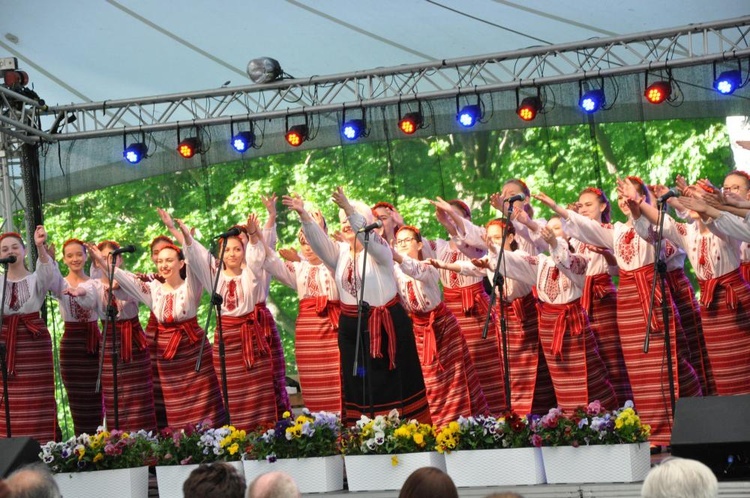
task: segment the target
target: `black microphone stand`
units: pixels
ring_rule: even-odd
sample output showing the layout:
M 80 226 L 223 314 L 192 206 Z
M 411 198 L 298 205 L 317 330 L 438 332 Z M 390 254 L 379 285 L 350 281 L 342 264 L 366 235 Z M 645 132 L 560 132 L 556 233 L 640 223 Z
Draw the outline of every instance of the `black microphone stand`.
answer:
M 512 410 L 510 379 L 510 367 L 508 355 L 508 348 L 509 350 L 506 316 L 505 303 L 503 299 L 505 279 L 500 271 L 500 266 L 503 262 L 506 242 L 508 233 L 507 227 L 507 223 L 510 223 L 510 218 L 513 208 L 512 202 L 508 207 L 508 218 L 503 226 L 501 244 L 496 262 L 492 283 L 492 289 L 490 295 L 489 307 L 482 333 L 482 338 L 486 339 L 491 320 L 494 304 L 497 297 L 497 293 L 496 289 L 500 289 L 499 307 L 500 311 L 500 325 L 501 345 L 503 356 L 504 390 L 508 412 Z
M 364 295 L 366 271 L 366 266 L 368 253 L 370 230 L 364 231 L 362 275 L 360 289 L 357 297 L 358 305 L 357 330 L 355 344 L 355 351 L 353 369 L 353 377 L 360 375 L 358 356 L 361 348 L 366 366 L 362 376 L 366 378 L 367 386 L 367 390 L 362 401 L 364 406 L 369 396 L 370 417 L 374 419 L 374 406 L 372 389 L 371 360 L 369 336 L 372 332 L 365 327 L 363 331 L 362 323 L 363 315 L 369 316 L 370 306 L 364 299 Z M 354 260 L 355 288 L 357 288 L 356 283 L 357 266 L 356 259 L 356 251 L 355 249 Z M 355 233 L 355 238 L 354 243 L 356 248 L 357 237 Z M 380 331 L 375 331 L 375 333 L 380 333 Z
M 225 351 L 225 345 L 223 335 L 223 327 L 221 317 L 221 310 L 223 302 L 222 298 L 217 292 L 219 278 L 224 266 L 223 260 L 226 248 L 228 237 L 222 237 L 223 243 L 221 245 L 220 255 L 218 261 L 219 262 L 213 284 L 210 301 L 212 306 L 209 308 L 206 320 L 206 325 L 204 329 L 206 335 L 210 325 L 212 310 L 215 308 L 217 316 L 217 329 L 222 387 L 222 391 L 227 418 L 227 424 L 231 426 L 231 418 L 229 405 Z M 195 371 L 200 372 L 202 357 L 204 351 L 204 347 L 207 340 L 202 340 L 196 364 Z
M 107 338 L 108 329 L 110 329 L 113 343 L 112 354 L 113 396 L 114 420 L 115 429 L 119 429 L 119 402 L 118 379 L 118 364 L 119 348 L 116 331 L 116 319 L 118 312 L 114 304 L 113 284 L 116 261 L 119 254 L 114 254 L 111 258 L 111 262 L 107 271 L 108 289 L 105 321 L 103 329 L 98 374 L 95 391 L 98 394 L 101 390 L 101 385 Z
M 659 212 L 657 238 L 655 246 L 655 270 L 650 295 L 650 299 L 647 317 L 646 331 L 643 348 L 643 353 L 648 353 L 649 349 L 651 330 L 651 316 L 654 311 L 655 293 L 658 278 L 662 299 L 661 305 L 664 331 L 664 341 L 665 355 L 667 359 L 667 368 L 669 388 L 671 413 L 673 418 L 675 407 L 675 391 L 669 321 L 669 307 L 668 296 L 666 292 L 666 281 L 667 265 L 662 253 L 663 230 L 667 207 L 666 200 L 658 200 L 657 204 Z
M 9 402 L 8 381 L 8 370 L 6 360 L 6 345 L 3 340 L 0 344 L 0 367 L 2 370 L 3 394 L 3 398 L 5 410 L 6 430 L 6 436 L 11 439 L 11 422 Z M 0 300 L 0 325 L 2 324 L 4 317 L 4 305 L 5 301 L 8 272 L 8 261 L 2 264 L 4 269 L 2 292 L 2 297 Z M 11 332 L 8 328 L 8 335 Z

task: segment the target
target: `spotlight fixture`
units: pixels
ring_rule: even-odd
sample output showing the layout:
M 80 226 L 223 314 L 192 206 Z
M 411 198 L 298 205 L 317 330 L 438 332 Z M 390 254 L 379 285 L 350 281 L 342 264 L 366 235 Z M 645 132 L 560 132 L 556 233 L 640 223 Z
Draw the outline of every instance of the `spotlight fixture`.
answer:
M 643 96 L 652 104 L 660 104 L 670 99 L 672 92 L 672 86 L 670 81 L 657 81 L 647 86 Z
M 239 131 L 235 134 L 233 121 L 230 122 L 231 145 L 238 153 L 244 153 L 256 146 L 256 139 L 252 121 L 250 121 L 250 130 Z
M 401 102 L 398 103 L 398 114 L 399 116 L 398 127 L 405 135 L 412 135 L 419 129 L 424 128 L 424 118 L 421 106 L 421 102 L 417 99 L 418 110 L 402 114 L 401 106 Z
M 309 131 L 307 125 L 302 124 L 300 125 L 296 125 L 289 128 L 285 136 L 287 142 L 293 147 L 297 147 L 307 140 Z
M 141 142 L 134 142 L 126 146 L 127 134 L 123 133 L 123 156 L 125 160 L 131 164 L 136 164 L 148 157 L 148 148 L 145 142 L 145 134 L 141 132 Z
M 475 104 L 464 106 L 457 114 L 457 120 L 460 125 L 466 128 L 473 127 L 477 122 L 481 120 L 482 114 L 480 105 Z
M 522 100 L 521 104 L 517 107 L 517 114 L 522 120 L 526 121 L 530 121 L 534 120 L 539 112 L 542 108 L 542 104 L 539 97 L 527 97 Z
M 247 64 L 247 73 L 249 77 L 254 83 L 259 84 L 271 82 L 275 81 L 281 78 L 283 72 L 278 61 L 272 58 L 266 57 L 259 58 L 253 59 Z
M 365 137 L 368 135 L 368 131 L 366 127 L 366 120 L 364 107 L 361 110 L 361 119 L 351 119 L 347 120 L 346 115 L 346 108 L 343 109 L 342 119 L 343 123 L 341 129 L 341 136 L 347 140 L 354 141 L 361 137 Z
M 16 70 L 8 70 L 3 73 L 3 81 L 6 86 L 11 89 L 16 88 L 21 88 L 26 86 L 29 82 L 29 78 L 28 74 L 24 71 Z
M 729 70 L 721 73 L 714 81 L 713 86 L 715 90 L 722 94 L 727 95 L 731 94 L 738 88 L 742 87 L 742 78 L 740 70 Z
M 579 107 L 585 112 L 590 114 L 594 113 L 603 108 L 606 104 L 606 97 L 603 89 L 599 88 L 590 90 L 584 93 L 581 93 L 579 99 Z
M 196 153 L 200 153 L 201 141 L 196 137 L 191 137 L 183 140 L 179 142 L 177 149 L 178 153 L 183 157 L 188 159 L 193 157 Z

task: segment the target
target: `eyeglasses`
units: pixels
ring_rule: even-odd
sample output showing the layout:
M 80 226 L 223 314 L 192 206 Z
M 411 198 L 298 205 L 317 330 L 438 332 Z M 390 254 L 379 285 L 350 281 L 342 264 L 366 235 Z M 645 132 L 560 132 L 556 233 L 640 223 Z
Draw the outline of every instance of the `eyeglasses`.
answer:
M 418 240 L 414 237 L 406 237 L 408 238 L 398 239 L 394 242 L 397 246 L 406 245 L 412 241 Z

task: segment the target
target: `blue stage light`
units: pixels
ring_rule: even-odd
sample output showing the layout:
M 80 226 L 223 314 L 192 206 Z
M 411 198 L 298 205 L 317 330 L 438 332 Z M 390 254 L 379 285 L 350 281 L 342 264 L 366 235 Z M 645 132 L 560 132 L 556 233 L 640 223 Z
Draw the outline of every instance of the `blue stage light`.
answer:
M 579 107 L 584 111 L 588 113 L 593 113 L 602 108 L 605 104 L 605 95 L 603 89 L 595 89 L 587 92 L 582 95 L 579 101 Z
M 345 122 L 341 129 L 341 133 L 344 138 L 351 141 L 356 140 L 364 135 L 365 131 L 365 122 L 361 119 L 353 119 Z
M 123 155 L 124 159 L 132 164 L 137 164 L 143 159 L 147 157 L 147 147 L 145 143 L 134 143 L 125 148 Z
M 466 128 L 473 127 L 481 118 L 481 109 L 479 105 L 474 104 L 464 106 L 458 113 L 456 118 L 459 124 Z
M 249 131 L 240 131 L 232 137 L 232 145 L 234 149 L 238 152 L 243 153 L 253 147 L 255 143 L 255 136 L 253 132 Z
M 742 85 L 742 78 L 740 70 L 729 70 L 721 73 L 715 80 L 713 84 L 714 89 L 720 93 L 726 95 L 731 94 Z

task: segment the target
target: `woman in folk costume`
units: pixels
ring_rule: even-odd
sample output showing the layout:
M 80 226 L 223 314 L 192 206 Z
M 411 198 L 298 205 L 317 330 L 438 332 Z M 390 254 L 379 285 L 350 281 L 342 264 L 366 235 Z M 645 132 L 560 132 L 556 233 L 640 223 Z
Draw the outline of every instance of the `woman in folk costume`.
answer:
M 680 202 L 689 212 L 694 219 L 694 223 L 677 223 L 667 215 L 664 221 L 664 236 L 685 249 L 689 256 L 701 289 L 701 312 L 706 349 L 718 395 L 750 394 L 750 333 L 747 326 L 750 309 L 750 285 L 742 277 L 740 269 L 740 249 L 741 239 L 750 240 L 750 229 L 743 237 L 741 227 L 745 223 L 734 215 L 723 213 L 709 206 L 699 197 L 681 197 Z M 638 231 L 646 231 L 657 221 L 658 213 L 654 207 L 633 204 L 631 208 Z M 700 189 L 691 195 L 699 196 Z
M 518 245 L 518 249 L 532 255 L 535 255 L 548 249 L 546 244 L 540 235 L 540 229 L 544 227 L 547 222 L 543 219 L 535 219 L 533 208 L 530 203 L 531 198 L 530 191 L 526 183 L 520 179 L 514 178 L 506 181 L 500 193 L 492 195 L 490 201 L 492 206 L 501 211 L 505 218 L 510 218 L 515 230 L 515 240 Z M 523 200 L 517 200 L 513 202 L 513 208 L 511 213 L 508 212 L 510 205 L 507 201 L 514 197 L 523 194 Z
M 617 260 L 620 275 L 617 302 L 617 318 L 621 344 L 633 394 L 635 406 L 644 422 L 651 426 L 651 440 L 654 445 L 668 445 L 670 440 L 672 415 L 669 401 L 669 384 L 664 363 L 664 326 L 660 310 L 662 299 L 666 299 L 671 310 L 669 324 L 673 355 L 672 361 L 675 374 L 675 396 L 701 396 L 701 388 L 698 376 L 688 360 L 688 353 L 685 339 L 669 288 L 665 297 L 658 293 L 655 302 L 655 312 L 649 317 L 652 327 L 649 353 L 643 353 L 644 334 L 646 329 L 650 289 L 654 271 L 654 250 L 652 244 L 638 236 L 634 228 L 627 202 L 622 197 L 618 201 L 618 205 L 629 220 L 625 223 L 618 222 L 611 226 L 602 224 L 579 214 L 572 210 L 561 208 L 546 195 L 540 194 L 536 197 L 561 215 L 565 233 L 587 244 L 607 248 L 613 252 Z M 643 198 L 646 202 L 650 195 L 642 181 L 635 177 L 628 177 L 625 181 L 628 187 L 628 195 L 639 201 Z
M 557 405 L 554 390 L 544 354 L 539 347 L 537 301 L 533 291 L 533 286 L 512 278 L 505 278 L 502 300 L 505 312 L 508 337 L 508 357 L 510 365 L 511 408 L 520 414 L 545 413 L 551 408 Z M 479 248 L 486 251 L 488 247 L 499 248 L 502 242 L 502 233 L 507 221 L 498 218 L 490 221 L 485 227 L 478 227 L 467 220 L 456 224 L 459 234 L 459 248 L 466 254 L 466 247 Z M 486 261 L 480 269 L 470 262 L 459 260 L 455 263 L 440 262 L 439 268 L 460 272 L 462 275 L 494 279 L 494 270 L 489 270 L 490 266 L 489 260 L 498 256 L 496 251 L 494 256 L 488 255 L 479 260 L 472 258 L 473 262 Z M 497 299 L 494 311 L 495 318 L 495 329 L 500 355 L 502 355 L 500 314 L 501 299 Z M 505 243 L 505 251 L 514 251 L 519 248 L 515 238 L 515 229 L 513 224 L 507 224 L 507 235 Z
M 113 282 L 113 304 L 116 314 L 114 323 L 115 337 L 111 335 L 112 327 L 107 314 L 108 290 L 108 279 L 104 275 L 101 280 L 99 315 L 102 321 L 102 329 L 106 334 L 105 352 L 102 376 L 102 394 L 105 408 L 107 427 L 126 431 L 147 430 L 156 430 L 156 424 L 151 373 L 151 362 L 148 341 L 138 317 L 138 301 L 120 291 L 117 283 Z M 103 269 L 98 269 L 98 273 L 105 275 L 111 266 L 111 253 L 121 247 L 115 241 L 103 241 L 96 246 L 109 265 Z M 112 360 L 115 340 L 120 354 L 117 358 L 118 404 L 118 425 L 115 424 L 113 375 Z M 115 256 L 115 264 L 118 268 L 122 267 L 122 256 Z M 93 278 L 94 269 L 90 270 Z
M 466 343 L 455 317 L 442 300 L 439 284 L 439 271 L 429 263 L 422 260 L 423 240 L 417 227 L 405 225 L 396 232 L 394 258 L 396 275 L 401 301 L 412 318 L 415 339 L 420 360 L 432 422 L 437 427 L 442 427 L 462 416 L 488 414 L 488 406 Z
M 63 261 L 70 270 L 65 278 L 60 277 L 50 290 L 58 301 L 61 315 L 64 322 L 64 333 L 60 343 L 60 373 L 67 392 L 75 434 L 94 434 L 103 421 L 103 409 L 101 392 L 96 392 L 99 360 L 99 350 L 101 335 L 98 325 L 99 299 L 101 292 L 101 281 L 91 278 L 83 271 L 87 258 L 85 243 L 77 239 L 69 239 L 62 245 Z
M 485 397 L 491 413 L 499 414 L 507 408 L 504 387 L 504 373 L 499 342 L 497 334 L 489 334 L 487 338 L 482 338 L 483 329 L 489 308 L 489 297 L 485 291 L 483 283 L 483 272 L 464 274 L 446 269 L 438 269 L 443 288 L 445 304 L 458 321 L 461 333 L 465 339 Z M 461 261 L 470 265 L 470 259 L 484 257 L 487 248 L 471 246 L 464 241 L 458 238 L 458 224 L 463 232 L 464 221 L 471 222 L 471 212 L 467 205 L 459 200 L 445 201 L 438 197 L 433 203 L 436 207 L 436 217 L 450 235 L 450 240 L 437 239 L 425 241 L 427 245 L 433 245 L 435 254 L 431 258 L 449 265 Z M 494 315 L 491 319 L 490 330 L 494 331 L 495 324 Z
M 618 271 L 616 259 L 610 250 L 584 243 L 572 237 L 570 243 L 577 253 L 587 258 L 588 262 L 581 303 L 588 316 L 590 325 L 598 341 L 600 355 L 606 366 L 612 384 L 620 404 L 632 399 L 632 393 L 623 355 L 617 325 L 617 292 L 612 279 L 612 274 L 617 275 Z M 576 206 L 578 214 L 604 225 L 611 226 L 611 205 L 603 191 L 595 187 L 587 187 L 579 195 Z
M 212 363 L 212 351 L 204 332 L 198 324 L 196 314 L 202 292 L 202 285 L 194 272 L 187 272 L 183 252 L 175 246 L 164 246 L 157 255 L 157 267 L 162 281 L 143 282 L 135 275 L 120 268 L 115 268 L 114 277 L 123 292 L 148 306 L 156 316 L 158 323 L 157 366 L 162 385 L 168 425 L 174 428 L 180 428 L 209 419 L 216 427 L 225 423 L 226 416 L 219 387 Z M 88 245 L 91 255 L 100 267 L 105 267 L 106 261 L 96 246 Z M 200 371 L 194 371 L 201 347 L 201 342 L 204 342 Z
M 342 308 L 339 324 L 339 346 L 341 357 L 345 420 L 350 423 L 359 420 L 361 415 L 387 414 L 393 409 L 398 409 L 403 419 L 415 419 L 428 424 L 430 420 L 424 384 L 411 323 L 399 300 L 393 268 L 393 258 L 391 248 L 378 234 L 371 234 L 367 263 L 363 264 L 363 246 L 364 234 L 360 231 L 373 220 L 370 208 L 357 202 L 350 202 L 340 187 L 333 194 L 333 200 L 340 208 L 343 242 L 333 243 L 305 209 L 301 199 L 285 195 L 283 203 L 298 213 L 303 223 L 304 235 L 314 251 L 329 268 L 333 268 Z M 357 307 L 359 294 L 369 306 L 363 313 L 363 325 L 360 345 L 362 349 L 357 352 Z M 366 378 L 352 375 L 355 360 L 361 368 Z M 362 351 L 370 353 L 366 359 Z
M 5 347 L 5 358 L 8 374 L 8 403 L 10 411 L 11 433 L 12 437 L 27 436 L 43 442 L 61 439 L 57 421 L 52 344 L 49 332 L 39 313 L 48 290 L 61 278 L 57 265 L 47 252 L 45 245 L 47 234 L 42 225 L 35 228 L 34 239 L 38 255 L 35 273 L 30 273 L 25 266 L 26 249 L 21 235 L 8 231 L 0 236 L 0 258 L 6 259 L 12 256 L 16 260 L 7 264 L 7 280 L 4 292 L 2 331 L 0 341 Z M 0 395 L 0 437 L 6 437 L 8 433 L 4 399 Z
M 298 261 L 282 261 L 275 252 L 266 246 L 264 269 L 285 285 L 297 291 L 299 302 L 299 309 L 295 326 L 295 353 L 304 404 L 311 411 L 342 412 L 342 395 L 340 357 L 338 345 L 338 333 L 340 310 L 339 296 L 332 269 L 326 266 L 312 249 L 301 229 L 298 235 L 302 259 Z M 325 223 L 319 211 L 313 211 L 313 216 L 326 233 Z

